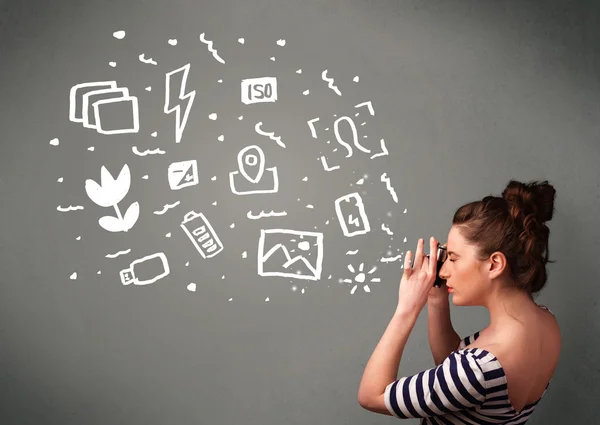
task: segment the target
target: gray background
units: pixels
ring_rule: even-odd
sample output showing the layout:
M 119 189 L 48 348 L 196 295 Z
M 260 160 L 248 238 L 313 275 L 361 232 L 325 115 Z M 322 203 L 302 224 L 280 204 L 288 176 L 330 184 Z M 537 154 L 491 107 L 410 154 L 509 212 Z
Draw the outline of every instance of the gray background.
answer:
M 4 424 L 211 424 L 376 424 L 395 420 L 363 410 L 357 403 L 357 391 L 365 364 L 386 327 L 396 305 L 402 263 L 380 263 L 381 256 L 415 249 L 417 238 L 433 235 L 445 242 L 454 211 L 464 203 L 501 192 L 508 180 L 549 180 L 557 188 L 556 213 L 551 223 L 549 282 L 536 301 L 549 306 L 559 319 L 564 341 L 559 367 L 530 424 L 593 423 L 597 416 L 594 401 L 600 399 L 597 251 L 599 232 L 600 95 L 599 8 L 590 2 L 478 1 L 166 1 L 38 1 L 0 1 L 0 188 L 2 233 L 0 290 L 0 421 Z M 68 90 L 77 83 L 114 79 L 140 100 L 140 132 L 106 137 L 68 120 Z M 324 232 L 323 278 L 318 282 L 256 275 L 257 240 L 261 228 L 283 228 Z M 102 164 L 115 176 L 125 163 L 131 168 L 131 188 L 120 209 L 139 200 L 141 216 L 129 233 L 109 233 L 98 226 L 99 217 L 114 213 L 91 202 L 84 191 L 85 179 L 99 180 Z M 306 121 L 317 116 L 328 122 L 370 99 L 376 112 L 360 130 L 373 150 L 384 137 L 390 155 L 372 160 L 362 151 L 344 159 L 344 149 L 324 136 L 312 139 Z M 268 195 L 234 196 L 228 187 L 228 172 L 236 170 L 236 153 L 249 144 L 258 144 L 280 175 L 280 192 Z M 174 115 L 163 114 L 164 74 L 190 62 L 189 86 L 197 95 L 181 144 L 174 143 Z M 179 227 L 183 214 L 192 209 L 206 214 L 226 247 L 218 256 L 203 261 Z M 366 236 L 343 237 L 333 207 L 334 199 L 354 191 L 361 192 L 372 229 Z M 172 274 L 150 286 L 121 285 L 118 273 L 134 260 L 158 251 L 167 254 Z M 409 339 L 400 367 L 400 377 L 434 366 L 427 342 L 427 309 L 423 310 Z M 245 106 L 240 102 L 240 80 L 265 76 L 278 77 L 279 101 Z M 200 184 L 172 192 L 166 182 L 169 163 L 197 158 Z M 452 308 L 453 325 L 463 337 L 488 325 L 485 308 Z M 362 263 L 382 280 L 368 292 L 338 280 L 353 277 L 346 265 Z M 253 130 L 257 121 L 283 138 L 285 150 Z M 287 210 L 287 217 L 247 220 L 246 212 Z M 226 63 L 217 62 L 198 38 L 204 31 Z M 396 204 L 378 177 L 386 171 L 400 199 Z M 338 97 L 320 77 L 325 68 L 343 94 Z M 167 154 L 139 157 L 131 148 L 163 149 Z M 323 154 L 341 170 L 325 172 L 318 158 Z M 182 204 L 161 216 L 151 213 L 178 199 Z M 83 205 L 83 211 L 57 212 L 58 206 Z M 158 61 L 157 67 L 139 62 L 141 52 Z M 104 255 L 130 248 L 132 253 L 110 260 Z M 111 35 L 122 28 L 128 35 L 121 41 Z M 383 222 L 395 233 L 392 238 L 380 229 Z M 185 289 L 190 282 L 197 283 L 196 293 Z M 366 174 L 362 187 L 355 183 Z

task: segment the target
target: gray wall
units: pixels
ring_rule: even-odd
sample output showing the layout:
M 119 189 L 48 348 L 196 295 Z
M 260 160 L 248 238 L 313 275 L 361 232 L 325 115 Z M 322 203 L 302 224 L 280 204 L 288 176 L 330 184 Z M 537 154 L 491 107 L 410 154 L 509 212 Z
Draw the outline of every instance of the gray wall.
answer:
M 445 242 L 454 210 L 467 202 L 500 192 L 509 180 L 549 180 L 557 189 L 556 213 L 551 223 L 549 283 L 536 301 L 548 305 L 558 317 L 565 342 L 560 363 L 550 388 L 531 419 L 530 424 L 593 423 L 600 392 L 597 255 L 600 171 L 599 8 L 570 2 L 392 1 L 112 1 L 0 2 L 0 189 L 2 228 L 0 294 L 0 422 L 8 424 L 309 424 L 377 424 L 395 420 L 363 410 L 357 403 L 357 389 L 365 365 L 395 309 L 402 262 L 381 262 L 415 247 L 417 238 L 433 235 Z M 69 89 L 79 83 L 112 80 L 127 88 L 139 105 L 139 132 L 108 135 L 69 120 Z M 319 281 L 258 275 L 258 244 L 261 228 L 322 232 L 322 274 Z M 99 218 L 117 213 L 94 203 L 85 191 L 87 178 L 100 182 L 102 165 L 115 177 L 126 163 L 131 173 L 130 191 L 118 205 L 121 213 L 138 201 L 139 217 L 128 231 L 109 232 L 99 225 Z M 237 169 L 237 153 L 249 144 L 261 147 L 268 167 L 278 167 L 279 192 L 241 196 L 231 192 L 228 173 Z M 175 114 L 164 114 L 165 74 L 190 63 L 187 87 L 197 93 L 179 144 L 175 139 Z M 203 258 L 179 225 L 190 210 L 205 214 L 225 248 L 211 258 Z M 133 261 L 161 251 L 168 260 L 171 274 L 149 285 L 122 285 L 119 273 Z M 427 342 L 427 317 L 424 309 L 408 341 L 399 374 L 406 375 L 434 366 Z M 333 202 L 352 192 L 360 193 L 372 231 L 345 238 Z M 241 102 L 240 81 L 259 77 L 277 77 L 278 101 L 245 105 Z M 453 325 L 463 337 L 488 325 L 486 309 L 452 307 Z M 371 153 L 354 148 L 351 157 L 333 134 L 333 122 L 344 115 L 355 119 L 360 140 Z M 198 184 L 172 191 L 167 178 L 170 163 L 197 160 Z M 132 104 L 120 102 L 101 109 L 101 128 L 127 128 Z M 363 263 L 370 292 L 351 281 Z M 280 252 L 265 263 L 265 271 L 277 269 L 286 259 Z M 280 138 L 285 148 L 254 130 L 257 123 Z M 218 62 L 198 36 L 203 32 L 225 63 Z M 148 262 L 137 278 L 160 272 L 157 263 Z M 248 219 L 261 211 L 287 212 L 287 216 Z M 386 172 L 398 198 L 396 203 L 379 176 Z M 336 94 L 321 77 L 325 68 L 342 95 Z M 353 106 L 371 100 L 375 116 Z M 369 159 L 380 150 L 380 140 L 384 138 L 389 155 Z M 314 139 L 306 121 L 320 116 Z M 161 149 L 165 154 L 135 155 L 133 146 L 141 151 Z M 341 123 L 341 138 L 351 141 L 349 125 Z M 341 168 L 325 172 L 320 157 Z M 304 254 L 314 263 L 318 248 L 313 245 Z M 137 56 L 144 53 L 158 64 L 143 64 Z M 80 205 L 83 209 L 63 213 L 56 208 Z M 153 213 L 179 200 L 179 204 L 160 215 Z M 118 29 L 127 31 L 123 40 L 112 36 Z M 303 277 L 312 271 L 296 263 Z M 110 259 L 105 256 L 125 250 L 130 252 Z M 276 246 L 272 234 L 264 242 Z

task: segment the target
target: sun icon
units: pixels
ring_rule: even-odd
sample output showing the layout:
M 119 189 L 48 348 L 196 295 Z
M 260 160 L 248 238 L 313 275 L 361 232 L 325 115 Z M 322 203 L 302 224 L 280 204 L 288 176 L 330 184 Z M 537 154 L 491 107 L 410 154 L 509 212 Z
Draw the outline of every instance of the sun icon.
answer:
M 354 266 L 351 264 L 347 265 L 349 271 L 355 275 L 353 279 L 346 278 L 341 280 L 341 282 L 346 283 L 358 283 L 363 284 L 367 280 L 368 276 L 372 274 L 377 270 L 377 266 L 372 267 L 368 272 L 364 273 L 364 263 L 360 263 L 358 267 L 358 272 L 356 271 Z M 380 278 L 372 277 L 374 278 L 370 278 L 369 282 L 380 282 Z M 365 292 L 370 292 L 370 289 L 366 283 L 363 287 Z M 355 284 L 350 293 L 354 293 L 358 285 Z

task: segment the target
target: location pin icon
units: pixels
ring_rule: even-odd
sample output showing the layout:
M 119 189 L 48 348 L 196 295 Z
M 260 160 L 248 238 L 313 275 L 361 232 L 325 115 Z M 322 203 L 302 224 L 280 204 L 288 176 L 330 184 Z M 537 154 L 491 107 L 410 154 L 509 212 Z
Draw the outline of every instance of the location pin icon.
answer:
M 263 152 L 257 145 L 251 145 L 241 150 L 238 155 L 238 165 L 240 173 L 250 182 L 256 184 L 261 180 L 265 167 L 265 157 Z

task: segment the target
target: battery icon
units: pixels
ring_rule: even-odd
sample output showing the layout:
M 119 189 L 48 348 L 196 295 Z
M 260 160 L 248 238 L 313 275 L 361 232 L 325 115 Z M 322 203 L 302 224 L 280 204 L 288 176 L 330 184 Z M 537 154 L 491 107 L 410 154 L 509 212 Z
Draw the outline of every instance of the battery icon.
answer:
M 213 257 L 223 250 L 223 245 L 210 223 L 203 214 L 190 211 L 184 217 L 184 219 L 181 224 L 181 227 L 187 235 L 197 250 L 204 259 Z
M 170 274 L 170 270 L 166 255 L 162 253 L 156 253 L 133 261 L 128 268 L 120 271 L 120 277 L 122 285 L 128 285 L 132 283 L 136 285 L 146 285 L 151 284 L 164 277 Z M 158 269 L 151 269 L 154 267 L 158 267 Z

